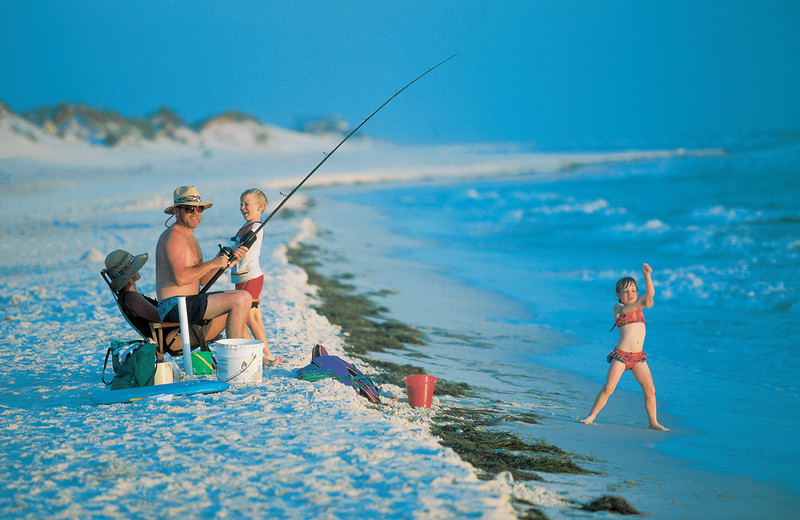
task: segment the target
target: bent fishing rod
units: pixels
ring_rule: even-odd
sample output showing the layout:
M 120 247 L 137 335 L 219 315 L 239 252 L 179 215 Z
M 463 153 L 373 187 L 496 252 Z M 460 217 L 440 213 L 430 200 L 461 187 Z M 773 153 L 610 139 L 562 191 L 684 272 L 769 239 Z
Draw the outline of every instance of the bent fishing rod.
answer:
M 419 80 L 443 64 L 457 56 L 459 53 L 456 53 L 430 68 L 407 84 L 388 99 L 348 134 L 329 152 L 325 154 L 323 159 L 286 195 L 277 206 L 260 225 L 255 231 L 250 231 L 243 235 L 239 241 L 239 245 L 249 247 L 255 242 L 257 235 L 273 217 L 283 206 L 294 193 L 298 191 L 303 185 L 340 147 L 368 121 L 402 92 Z M 219 269 L 204 287 L 200 291 L 201 294 L 206 292 L 228 267 Z M 229 267 L 234 257 L 232 248 L 228 247 L 224 247 L 220 245 L 220 254 L 227 258 Z

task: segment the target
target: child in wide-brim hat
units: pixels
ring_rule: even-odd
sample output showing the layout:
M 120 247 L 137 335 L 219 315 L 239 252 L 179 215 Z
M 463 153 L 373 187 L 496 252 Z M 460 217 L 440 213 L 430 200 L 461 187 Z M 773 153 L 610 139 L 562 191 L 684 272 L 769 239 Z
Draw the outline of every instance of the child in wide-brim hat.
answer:
M 130 282 L 144 265 L 148 258 L 147 253 L 135 256 L 124 250 L 116 250 L 109 254 L 105 260 L 105 267 L 111 281 L 111 291 L 117 293 Z

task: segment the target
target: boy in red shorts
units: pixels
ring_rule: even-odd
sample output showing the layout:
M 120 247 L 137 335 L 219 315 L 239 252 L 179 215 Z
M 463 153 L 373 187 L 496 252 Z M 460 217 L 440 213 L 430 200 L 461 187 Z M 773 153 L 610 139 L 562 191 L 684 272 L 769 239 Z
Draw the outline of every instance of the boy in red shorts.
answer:
M 251 295 L 252 303 L 247 319 L 247 326 L 255 339 L 263 342 L 264 366 L 273 366 L 282 361 L 282 356 L 276 357 L 271 354 L 266 338 L 266 334 L 260 307 L 260 294 L 263 286 L 264 278 L 259 261 L 263 234 L 263 230 L 257 233 L 255 240 L 241 260 L 232 267 L 231 278 L 237 290 L 245 290 Z M 256 188 L 251 188 L 242 193 L 240 197 L 240 210 L 246 222 L 232 239 L 235 248 L 243 236 L 249 232 L 254 230 L 261 224 L 261 217 L 267 206 L 267 199 L 264 193 Z

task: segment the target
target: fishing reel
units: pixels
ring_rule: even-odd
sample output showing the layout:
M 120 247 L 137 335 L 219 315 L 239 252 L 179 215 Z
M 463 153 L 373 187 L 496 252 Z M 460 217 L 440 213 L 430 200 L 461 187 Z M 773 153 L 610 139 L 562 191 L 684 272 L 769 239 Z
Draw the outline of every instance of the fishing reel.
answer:
M 219 255 L 224 256 L 227 260 L 227 265 L 230 266 L 232 262 L 235 258 L 234 254 L 233 249 L 227 246 L 223 246 L 219 243 L 220 252 L 219 250 Z
M 239 246 L 243 246 L 249 248 L 256 242 L 257 236 L 254 232 L 249 231 L 237 240 Z M 219 243 L 219 254 L 228 260 L 228 267 L 234 261 L 235 257 L 233 249 L 228 246 L 223 246 Z

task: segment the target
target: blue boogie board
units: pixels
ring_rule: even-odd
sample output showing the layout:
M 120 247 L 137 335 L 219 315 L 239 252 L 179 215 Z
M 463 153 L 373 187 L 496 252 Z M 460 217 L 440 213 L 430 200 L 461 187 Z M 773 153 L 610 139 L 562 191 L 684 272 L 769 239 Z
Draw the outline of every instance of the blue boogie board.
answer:
M 90 394 L 91 401 L 95 404 L 105 404 L 126 403 L 148 398 L 165 395 L 184 395 L 213 393 L 223 391 L 229 388 L 229 383 L 213 380 L 192 380 L 182 382 L 125 389 L 103 391 Z

